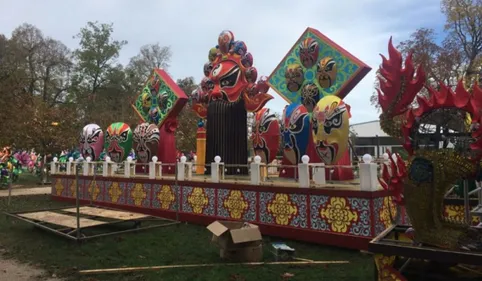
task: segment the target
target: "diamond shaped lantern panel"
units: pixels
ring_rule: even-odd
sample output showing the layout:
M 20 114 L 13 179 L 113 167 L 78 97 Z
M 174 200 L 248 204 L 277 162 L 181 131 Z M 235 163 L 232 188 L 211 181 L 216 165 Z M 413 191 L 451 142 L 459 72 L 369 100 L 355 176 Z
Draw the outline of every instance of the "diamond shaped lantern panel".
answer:
M 132 105 L 132 106 L 142 120 L 142 121 L 155 124 L 160 128 L 168 118 L 175 118 L 179 113 L 188 100 L 187 96 L 183 91 L 171 78 L 163 69 L 155 69 L 145 84 L 141 92 L 137 97 Z
M 336 95 L 343 99 L 371 69 L 371 68 L 318 31 L 312 28 L 307 28 L 306 30 L 272 73 L 269 78 L 268 82 L 273 89 L 289 103 L 303 103 L 310 112 L 318 100 L 328 95 Z

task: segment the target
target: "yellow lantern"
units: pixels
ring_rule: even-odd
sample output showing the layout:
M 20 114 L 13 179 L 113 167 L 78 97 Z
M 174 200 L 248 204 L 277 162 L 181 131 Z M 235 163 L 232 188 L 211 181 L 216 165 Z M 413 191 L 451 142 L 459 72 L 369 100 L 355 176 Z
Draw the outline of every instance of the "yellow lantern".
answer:
M 317 104 L 312 114 L 312 120 L 313 140 L 317 153 L 324 163 L 329 164 L 335 163 L 339 160 L 346 150 L 348 146 L 349 132 L 349 106 L 342 101 L 339 97 L 330 95 L 322 98 Z

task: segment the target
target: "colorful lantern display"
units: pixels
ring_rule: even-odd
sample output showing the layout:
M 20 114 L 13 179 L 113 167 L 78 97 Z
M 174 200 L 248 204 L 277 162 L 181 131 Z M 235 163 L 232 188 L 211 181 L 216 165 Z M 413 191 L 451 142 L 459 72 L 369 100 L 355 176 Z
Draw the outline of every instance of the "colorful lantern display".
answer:
M 124 161 L 128 155 L 131 151 L 133 143 L 133 134 L 131 128 L 125 123 L 121 122 L 117 122 L 110 125 L 107 129 L 105 135 L 105 141 L 104 146 L 106 150 L 107 155 L 111 158 L 112 161 L 118 163 Z

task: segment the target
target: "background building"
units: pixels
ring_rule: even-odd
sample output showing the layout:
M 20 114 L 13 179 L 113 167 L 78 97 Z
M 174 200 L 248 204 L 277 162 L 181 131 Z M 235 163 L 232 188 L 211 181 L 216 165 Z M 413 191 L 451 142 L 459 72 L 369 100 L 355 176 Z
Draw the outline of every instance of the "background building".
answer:
M 370 121 L 351 125 L 349 130 L 355 135 L 352 139 L 356 156 L 361 157 L 365 154 L 369 154 L 375 157 L 381 157 L 385 153 L 386 149 L 390 149 L 391 153 L 399 153 L 402 155 L 404 154 L 404 150 L 400 142 L 400 141 L 389 136 L 384 132 L 382 130 L 380 126 L 379 120 Z

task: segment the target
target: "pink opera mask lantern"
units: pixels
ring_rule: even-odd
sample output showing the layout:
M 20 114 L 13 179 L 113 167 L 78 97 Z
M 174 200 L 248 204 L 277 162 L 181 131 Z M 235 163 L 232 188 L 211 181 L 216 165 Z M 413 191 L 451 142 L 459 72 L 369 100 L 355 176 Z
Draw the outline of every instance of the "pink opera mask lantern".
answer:
M 104 134 L 101 128 L 96 124 L 87 124 L 83 129 L 80 136 L 80 151 L 83 158 L 85 159 L 89 157 L 94 161 L 99 159 L 100 155 L 102 152 L 104 144 Z
M 280 126 L 279 121 L 275 114 L 271 114 L 268 108 L 264 108 L 256 113 L 255 118 L 255 122 L 253 134 L 252 138 L 253 140 L 253 147 L 255 154 L 260 156 L 263 163 L 271 163 L 276 157 L 277 152 L 279 149 L 280 137 Z
M 234 41 L 234 36 L 232 32 L 227 30 L 225 30 L 221 32 L 218 38 L 218 46 L 221 53 L 226 54 L 230 49 Z
M 317 63 L 319 54 L 319 46 L 318 42 L 314 39 L 310 37 L 308 37 L 300 43 L 299 48 L 299 54 L 302 65 L 306 68 L 310 68 L 312 67 Z
M 157 156 L 160 138 L 160 132 L 158 128 L 155 124 L 143 123 L 138 125 L 135 129 L 133 133 L 133 140 L 135 152 L 137 157 L 138 161 L 142 163 L 146 163 L 150 162 L 153 156 Z

